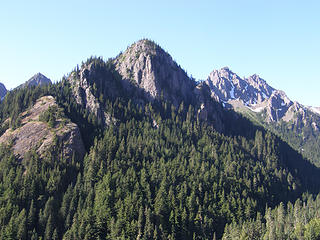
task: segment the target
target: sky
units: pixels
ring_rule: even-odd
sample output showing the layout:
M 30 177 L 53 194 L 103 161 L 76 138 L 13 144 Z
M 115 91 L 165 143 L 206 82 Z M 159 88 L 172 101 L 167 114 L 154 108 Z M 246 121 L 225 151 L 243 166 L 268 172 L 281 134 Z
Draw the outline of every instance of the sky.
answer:
M 198 80 L 205 80 L 211 71 L 227 66 L 241 77 L 257 74 L 275 88 L 285 91 L 290 99 L 306 105 L 320 106 L 320 1 L 316 0 L 210 0 L 206 1 L 172 0 L 153 1 L 141 0 L 103 0 L 70 0 L 66 1 L 32 0 L 15 0 L 11 1 L 1 1 L 0 8 L 0 80 L 9 90 L 26 81 L 39 71 L 54 81 L 58 81 L 75 67 L 91 56 L 101 56 L 105 59 L 115 56 L 139 39 L 146 38 L 153 40 L 168 52 L 188 73 Z

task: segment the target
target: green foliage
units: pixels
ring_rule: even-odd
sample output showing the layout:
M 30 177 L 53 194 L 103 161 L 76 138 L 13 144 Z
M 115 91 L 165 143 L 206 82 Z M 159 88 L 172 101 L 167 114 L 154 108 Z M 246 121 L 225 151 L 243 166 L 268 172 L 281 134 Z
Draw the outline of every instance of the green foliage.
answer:
M 79 170 L 79 165 L 75 162 L 69 162 L 64 159 L 57 160 L 61 155 L 61 148 L 57 147 L 48 154 L 46 159 L 40 159 L 35 153 L 31 153 L 21 162 L 12 155 L 11 150 L 2 146 L 0 150 L 0 239 L 37 239 L 40 235 L 47 239 L 52 239 L 54 231 L 52 226 L 56 226 L 61 230 L 59 210 L 62 196 L 66 189 L 75 179 Z M 54 181 L 56 187 L 53 189 L 48 189 L 47 182 Z
M 306 157 L 314 164 L 320 168 L 320 148 L 314 146 L 320 146 L 320 131 L 313 126 L 314 122 L 319 122 L 320 118 L 316 114 L 308 113 L 310 116 L 307 117 L 308 121 L 305 123 L 300 120 L 301 116 L 297 116 L 297 122 L 285 122 L 283 121 L 278 124 L 270 124 L 268 127 L 275 132 L 282 136 L 284 140 L 291 144 L 295 149 L 300 152 Z
M 313 240 L 320 239 L 320 219 L 318 218 L 313 218 L 305 227 L 304 236 L 306 240 Z
M 315 240 L 320 239 L 320 211 L 318 207 L 320 203 L 320 194 L 315 199 L 310 195 L 303 195 L 303 202 L 298 198 L 294 204 L 289 202 L 285 205 L 282 203 L 273 209 L 267 208 L 263 219 L 259 214 L 256 218 L 240 223 L 233 222 L 232 224 L 228 224 L 225 229 L 225 232 L 222 239 L 224 240 L 231 239 L 263 239 L 267 240 L 272 239 L 311 240 Z
M 298 170 L 292 171 L 287 166 L 284 159 L 289 157 L 278 153 L 285 144 L 269 132 L 256 130 L 254 139 L 250 140 L 243 137 L 230 137 L 217 133 L 212 127 L 203 125 L 191 120 L 192 108 L 181 110 L 179 116 L 174 108 L 150 105 L 145 107 L 145 115 L 133 105 L 120 104 L 120 99 L 109 105 L 122 121 L 117 127 L 111 127 L 105 130 L 103 138 L 94 142 L 89 153 L 84 160 L 84 173 L 78 189 L 85 189 L 77 198 L 84 203 L 73 217 L 74 221 L 65 235 L 71 238 L 82 239 L 88 234 L 105 239 L 129 238 L 134 240 L 138 236 L 142 239 L 158 238 L 191 239 L 196 236 L 202 239 L 211 239 L 216 235 L 221 236 L 226 223 L 233 221 L 244 221 L 253 217 L 257 211 L 263 212 L 266 204 L 274 205 L 280 201 L 292 199 L 307 188 L 306 182 L 311 183 L 311 179 L 307 179 Z M 252 233 L 248 233 L 250 238 L 261 233 L 262 223 Z M 300 155 L 291 155 L 291 161 L 300 164 L 302 160 Z M 154 118 L 158 122 L 158 126 L 152 124 Z M 91 232 L 82 231 L 86 226 Z M 284 154 L 290 154 L 289 148 Z M 313 175 L 312 170 L 307 178 Z M 279 228 L 279 235 L 283 231 Z
M 50 127 L 53 128 L 55 126 L 57 119 L 60 119 L 63 115 L 63 114 L 60 109 L 56 106 L 49 106 L 48 110 L 47 110 L 40 115 L 39 117 L 39 121 L 47 122 Z
M 1 123 L 2 123 L 9 118 L 10 127 L 15 128 L 19 127 L 20 122 L 19 115 L 21 113 L 36 102 L 37 99 L 43 96 L 48 95 L 49 92 L 52 92 L 52 85 L 42 87 L 37 87 L 23 88 L 15 89 L 7 93 L 5 99 L 1 102 L 0 107 L 0 119 Z

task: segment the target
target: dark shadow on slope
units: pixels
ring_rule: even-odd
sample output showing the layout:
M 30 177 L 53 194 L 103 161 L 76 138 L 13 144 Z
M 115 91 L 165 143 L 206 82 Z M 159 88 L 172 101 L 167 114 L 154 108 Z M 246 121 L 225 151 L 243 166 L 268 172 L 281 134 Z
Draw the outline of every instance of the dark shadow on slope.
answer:
M 261 132 L 263 137 L 269 134 L 273 136 L 273 140 L 277 147 L 277 156 L 279 161 L 283 166 L 287 167 L 290 172 L 293 176 L 298 178 L 301 182 L 301 186 L 304 186 L 305 190 L 309 191 L 311 193 L 318 193 L 320 184 L 320 169 L 311 163 L 298 152 L 294 149 L 286 142 L 277 135 L 261 126 L 255 124 L 251 121 L 242 115 L 232 110 L 224 110 L 224 117 L 225 129 L 224 134 L 231 137 L 237 136 L 241 136 L 254 141 L 256 137 L 257 131 Z

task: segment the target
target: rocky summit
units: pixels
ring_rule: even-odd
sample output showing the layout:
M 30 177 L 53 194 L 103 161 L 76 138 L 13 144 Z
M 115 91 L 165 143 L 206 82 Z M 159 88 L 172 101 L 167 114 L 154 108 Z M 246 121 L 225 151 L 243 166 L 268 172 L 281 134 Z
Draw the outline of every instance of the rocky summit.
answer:
M 162 94 L 164 98 L 170 100 L 175 104 L 183 100 L 189 99 L 193 89 L 195 86 L 195 82 L 191 80 L 183 69 L 173 60 L 171 56 L 155 43 L 152 41 L 144 39 L 137 42 L 128 47 L 126 51 L 118 56 L 114 61 L 115 67 L 122 78 L 127 81 L 134 84 L 145 91 L 149 96 L 150 99 L 160 98 Z
M 267 84 L 267 82 L 258 75 L 255 74 L 247 78 L 241 78 L 235 73 L 231 71 L 227 66 L 218 70 L 214 70 L 209 76 L 206 81 L 211 90 L 211 96 L 220 102 L 226 107 L 238 108 L 245 107 L 249 110 L 256 113 L 262 113 L 265 122 L 277 122 L 281 120 L 288 121 L 293 120 L 295 112 L 304 112 L 308 110 L 302 105 L 296 102 L 291 101 L 283 91 L 274 88 Z
M 25 87 L 38 86 L 42 86 L 50 84 L 52 84 L 51 80 L 42 74 L 40 73 L 38 73 L 36 74 L 29 79 L 28 81 L 18 87 Z
M 104 125 L 110 125 L 113 120 L 110 116 L 110 114 L 106 113 L 98 99 L 94 94 L 97 88 L 97 84 L 105 84 L 109 85 L 107 89 L 110 93 L 115 94 L 117 90 L 112 85 L 106 78 L 109 72 L 99 71 L 102 69 L 98 67 L 99 63 L 105 66 L 105 63 L 100 59 L 89 61 L 82 66 L 79 70 L 71 73 L 68 79 L 68 81 L 71 85 L 74 97 L 77 104 L 85 109 L 90 113 L 97 117 L 98 120 Z
M 266 82 L 257 75 L 253 75 L 248 78 L 243 79 L 233 72 L 227 67 L 224 67 L 219 70 L 215 70 L 211 72 L 206 82 L 212 91 L 212 95 L 215 99 L 224 103 L 234 99 L 238 99 L 246 105 L 251 105 L 255 104 L 260 103 L 269 97 L 274 90 L 273 88 L 269 86 Z
M 77 105 L 85 108 L 87 112 L 95 116 L 99 123 L 108 126 L 117 122 L 118 120 L 110 115 L 109 110 L 104 108 L 104 97 L 107 96 L 111 99 L 121 98 L 126 101 L 130 100 L 133 103 L 143 108 L 151 102 L 164 100 L 173 104 L 175 108 L 179 108 L 181 104 L 187 106 L 190 104 L 194 105 L 197 117 L 201 120 L 210 122 L 214 124 L 216 130 L 220 131 L 224 128 L 220 110 L 222 109 L 210 96 L 210 90 L 205 83 L 197 84 L 195 80 L 189 77 L 183 69 L 173 60 L 171 56 L 155 43 L 149 40 L 144 39 L 132 44 L 127 50 L 116 57 L 105 62 L 102 58 L 97 58 L 93 57 L 89 59 L 73 72 L 69 74 L 67 80 L 71 86 L 74 98 Z

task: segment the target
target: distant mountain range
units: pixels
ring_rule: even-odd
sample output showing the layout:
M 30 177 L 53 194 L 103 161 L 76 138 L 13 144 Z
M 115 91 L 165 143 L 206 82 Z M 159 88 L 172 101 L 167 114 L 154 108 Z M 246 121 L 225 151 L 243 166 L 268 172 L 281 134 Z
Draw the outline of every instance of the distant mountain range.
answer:
M 306 155 L 315 162 L 319 162 L 320 156 L 318 147 L 313 146 L 320 146 L 320 108 L 305 106 L 295 101 L 290 100 L 285 93 L 272 87 L 263 79 L 257 75 L 253 75 L 247 78 L 241 78 L 227 67 L 215 70 L 207 77 L 206 83 L 210 88 L 212 97 L 218 101 L 226 108 L 231 108 L 244 114 L 256 122 L 273 130 L 289 142 L 297 149 Z

